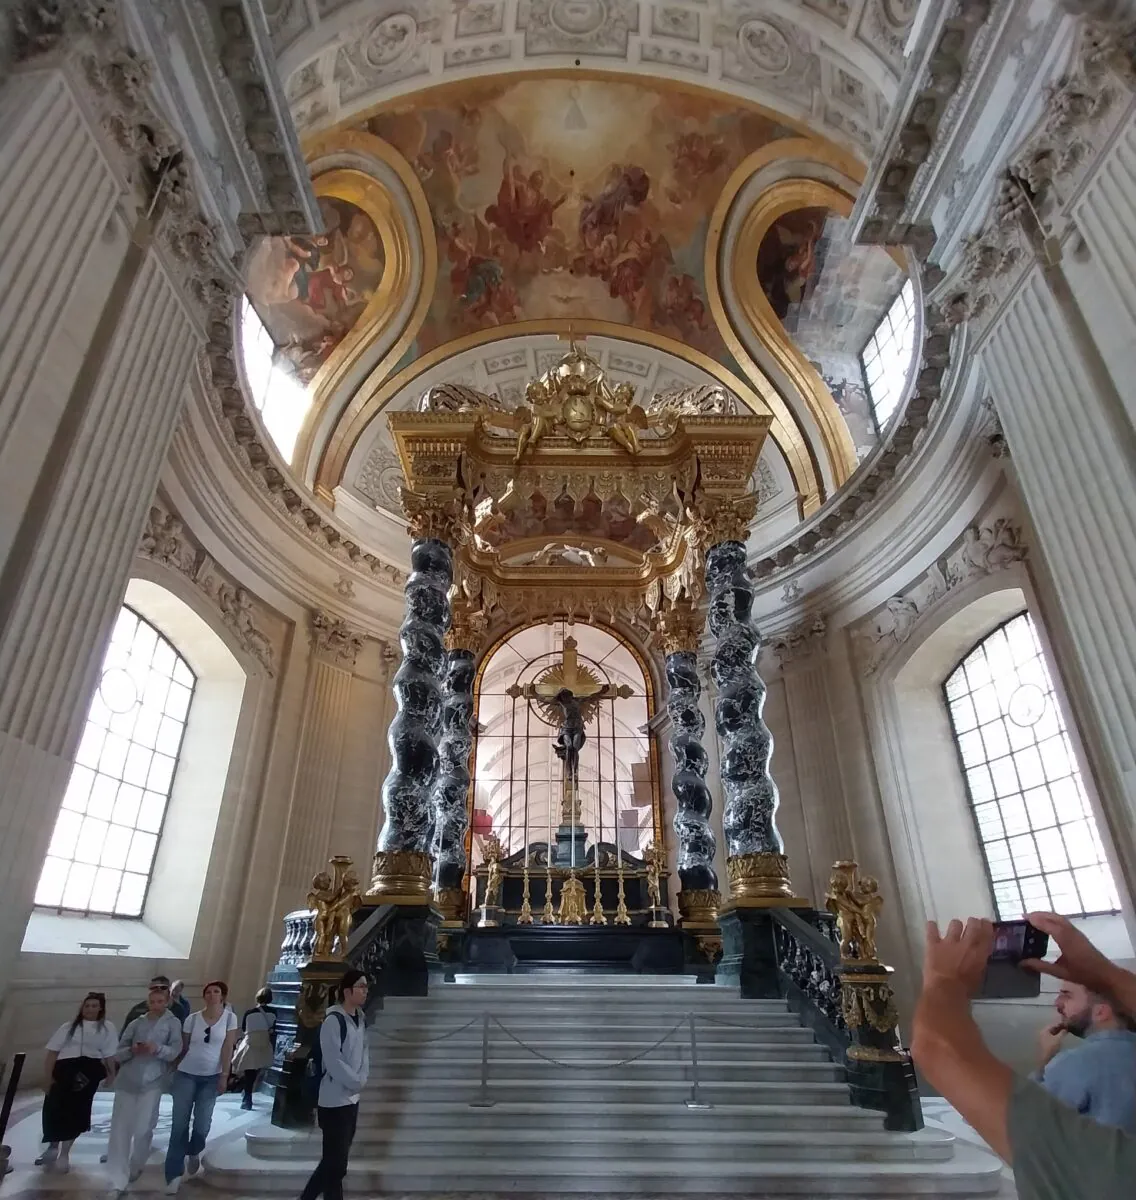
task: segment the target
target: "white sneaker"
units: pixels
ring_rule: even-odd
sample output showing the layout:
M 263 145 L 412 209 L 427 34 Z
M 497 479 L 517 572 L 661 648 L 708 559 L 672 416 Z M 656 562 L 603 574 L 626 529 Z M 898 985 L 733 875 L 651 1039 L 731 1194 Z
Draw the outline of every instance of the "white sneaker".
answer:
M 167 1182 L 165 1190 L 166 1194 L 170 1195 L 174 1195 L 178 1192 L 181 1182 L 181 1178 L 179 1177 Z
M 196 1175 L 199 1172 L 201 1164 L 200 1156 L 189 1154 L 186 1159 L 187 1175 L 191 1177 Z

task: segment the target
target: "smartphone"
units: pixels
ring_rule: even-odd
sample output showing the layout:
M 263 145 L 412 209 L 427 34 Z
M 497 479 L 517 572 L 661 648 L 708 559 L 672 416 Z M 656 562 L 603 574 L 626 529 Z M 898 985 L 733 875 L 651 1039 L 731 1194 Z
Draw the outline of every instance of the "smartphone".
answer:
M 1024 920 L 994 922 L 994 947 L 989 958 L 979 998 L 990 999 L 1037 997 L 1040 993 L 1041 978 L 1037 973 L 1021 969 L 1020 964 L 1023 959 L 1042 959 L 1048 951 L 1049 936 Z

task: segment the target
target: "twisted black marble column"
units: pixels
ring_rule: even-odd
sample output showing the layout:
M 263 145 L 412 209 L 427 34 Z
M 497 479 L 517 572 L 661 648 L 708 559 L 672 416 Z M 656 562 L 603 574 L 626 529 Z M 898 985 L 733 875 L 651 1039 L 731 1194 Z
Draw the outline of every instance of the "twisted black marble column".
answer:
M 789 891 L 782 841 L 774 822 L 779 793 L 769 771 L 773 736 L 761 717 L 767 690 L 757 671 L 755 660 L 761 638 L 751 619 L 753 591 L 746 569 L 745 549 L 741 541 L 727 540 L 714 545 L 707 551 L 708 625 L 716 640 L 710 672 L 716 685 L 715 726 L 723 744 L 721 769 L 724 795 L 723 824 L 733 894 L 787 895 Z
M 671 723 L 669 742 L 673 763 L 672 790 L 677 804 L 672 826 L 678 838 L 678 873 L 681 883 L 680 904 L 683 896 L 714 891 L 719 887 L 714 867 L 715 839 L 710 823 L 712 797 L 705 780 L 708 768 L 708 757 L 702 742 L 706 722 L 699 704 L 701 688 L 697 670 L 697 656 L 693 650 L 674 650 L 665 656 L 665 675 L 668 685 L 667 708 Z
M 392 764 L 382 789 L 384 820 L 379 837 L 371 894 L 401 894 L 413 882 L 412 892 L 427 891 L 429 883 L 429 852 L 433 829 L 431 795 L 439 764 L 437 742 L 442 716 L 441 681 L 447 664 L 443 640 L 450 616 L 448 594 L 453 574 L 452 549 L 439 538 L 418 538 L 411 545 L 411 573 L 406 586 L 406 613 L 399 634 L 403 657 L 392 684 L 397 710 L 388 733 Z
M 473 737 L 473 691 L 475 653 L 466 647 L 447 650 L 448 661 L 443 692 L 442 731 L 439 746 L 439 769 L 432 796 L 434 819 L 433 845 L 434 865 L 433 887 L 438 906 L 446 918 L 455 919 L 460 915 L 463 897 L 461 886 L 465 870 L 464 840 L 468 822 L 468 795 L 471 776 L 469 766 Z

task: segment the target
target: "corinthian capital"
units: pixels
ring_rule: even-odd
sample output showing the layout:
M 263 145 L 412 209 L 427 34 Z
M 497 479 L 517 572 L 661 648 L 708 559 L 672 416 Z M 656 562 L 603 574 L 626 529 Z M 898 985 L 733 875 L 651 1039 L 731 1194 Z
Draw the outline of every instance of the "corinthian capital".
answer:
M 450 650 L 464 650 L 477 654 L 484 646 L 488 623 L 488 615 L 479 607 L 468 600 L 458 599 L 453 602 L 450 627 L 445 636 L 445 647 Z
M 682 652 L 697 654 L 705 622 L 704 613 L 688 600 L 678 599 L 658 613 L 656 620 L 657 637 L 665 655 Z

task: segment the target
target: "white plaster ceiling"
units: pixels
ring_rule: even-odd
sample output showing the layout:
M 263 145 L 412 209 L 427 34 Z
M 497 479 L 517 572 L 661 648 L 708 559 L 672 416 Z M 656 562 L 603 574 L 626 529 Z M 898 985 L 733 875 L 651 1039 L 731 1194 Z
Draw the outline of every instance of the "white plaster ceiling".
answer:
M 363 434 L 350 457 L 336 499 L 337 514 L 350 516 L 365 544 L 379 546 L 379 553 L 397 553 L 401 561 L 406 552 L 406 539 L 398 491 L 404 481 L 385 415 L 392 410 L 415 408 L 426 390 L 442 382 L 462 383 L 496 396 L 510 408 L 521 402 L 526 385 L 567 353 L 568 345 L 554 335 L 529 335 L 499 340 L 458 354 L 421 375 L 395 396 Z M 589 337 L 582 343 L 614 382 L 627 382 L 635 387 L 638 402 L 645 404 L 658 393 L 686 387 L 721 387 L 712 375 L 666 351 L 615 338 Z M 800 522 L 796 491 L 785 459 L 771 437 L 766 442 L 752 483 L 759 496 L 759 511 L 748 546 L 753 554 L 786 536 Z M 726 389 L 740 414 L 748 411 L 744 403 Z
M 904 47 L 919 0 L 434 0 L 263 0 L 297 126 L 302 135 L 335 126 L 391 98 L 443 82 L 526 70 L 574 68 L 644 74 L 725 91 L 785 113 L 866 158 L 877 144 L 902 71 Z

